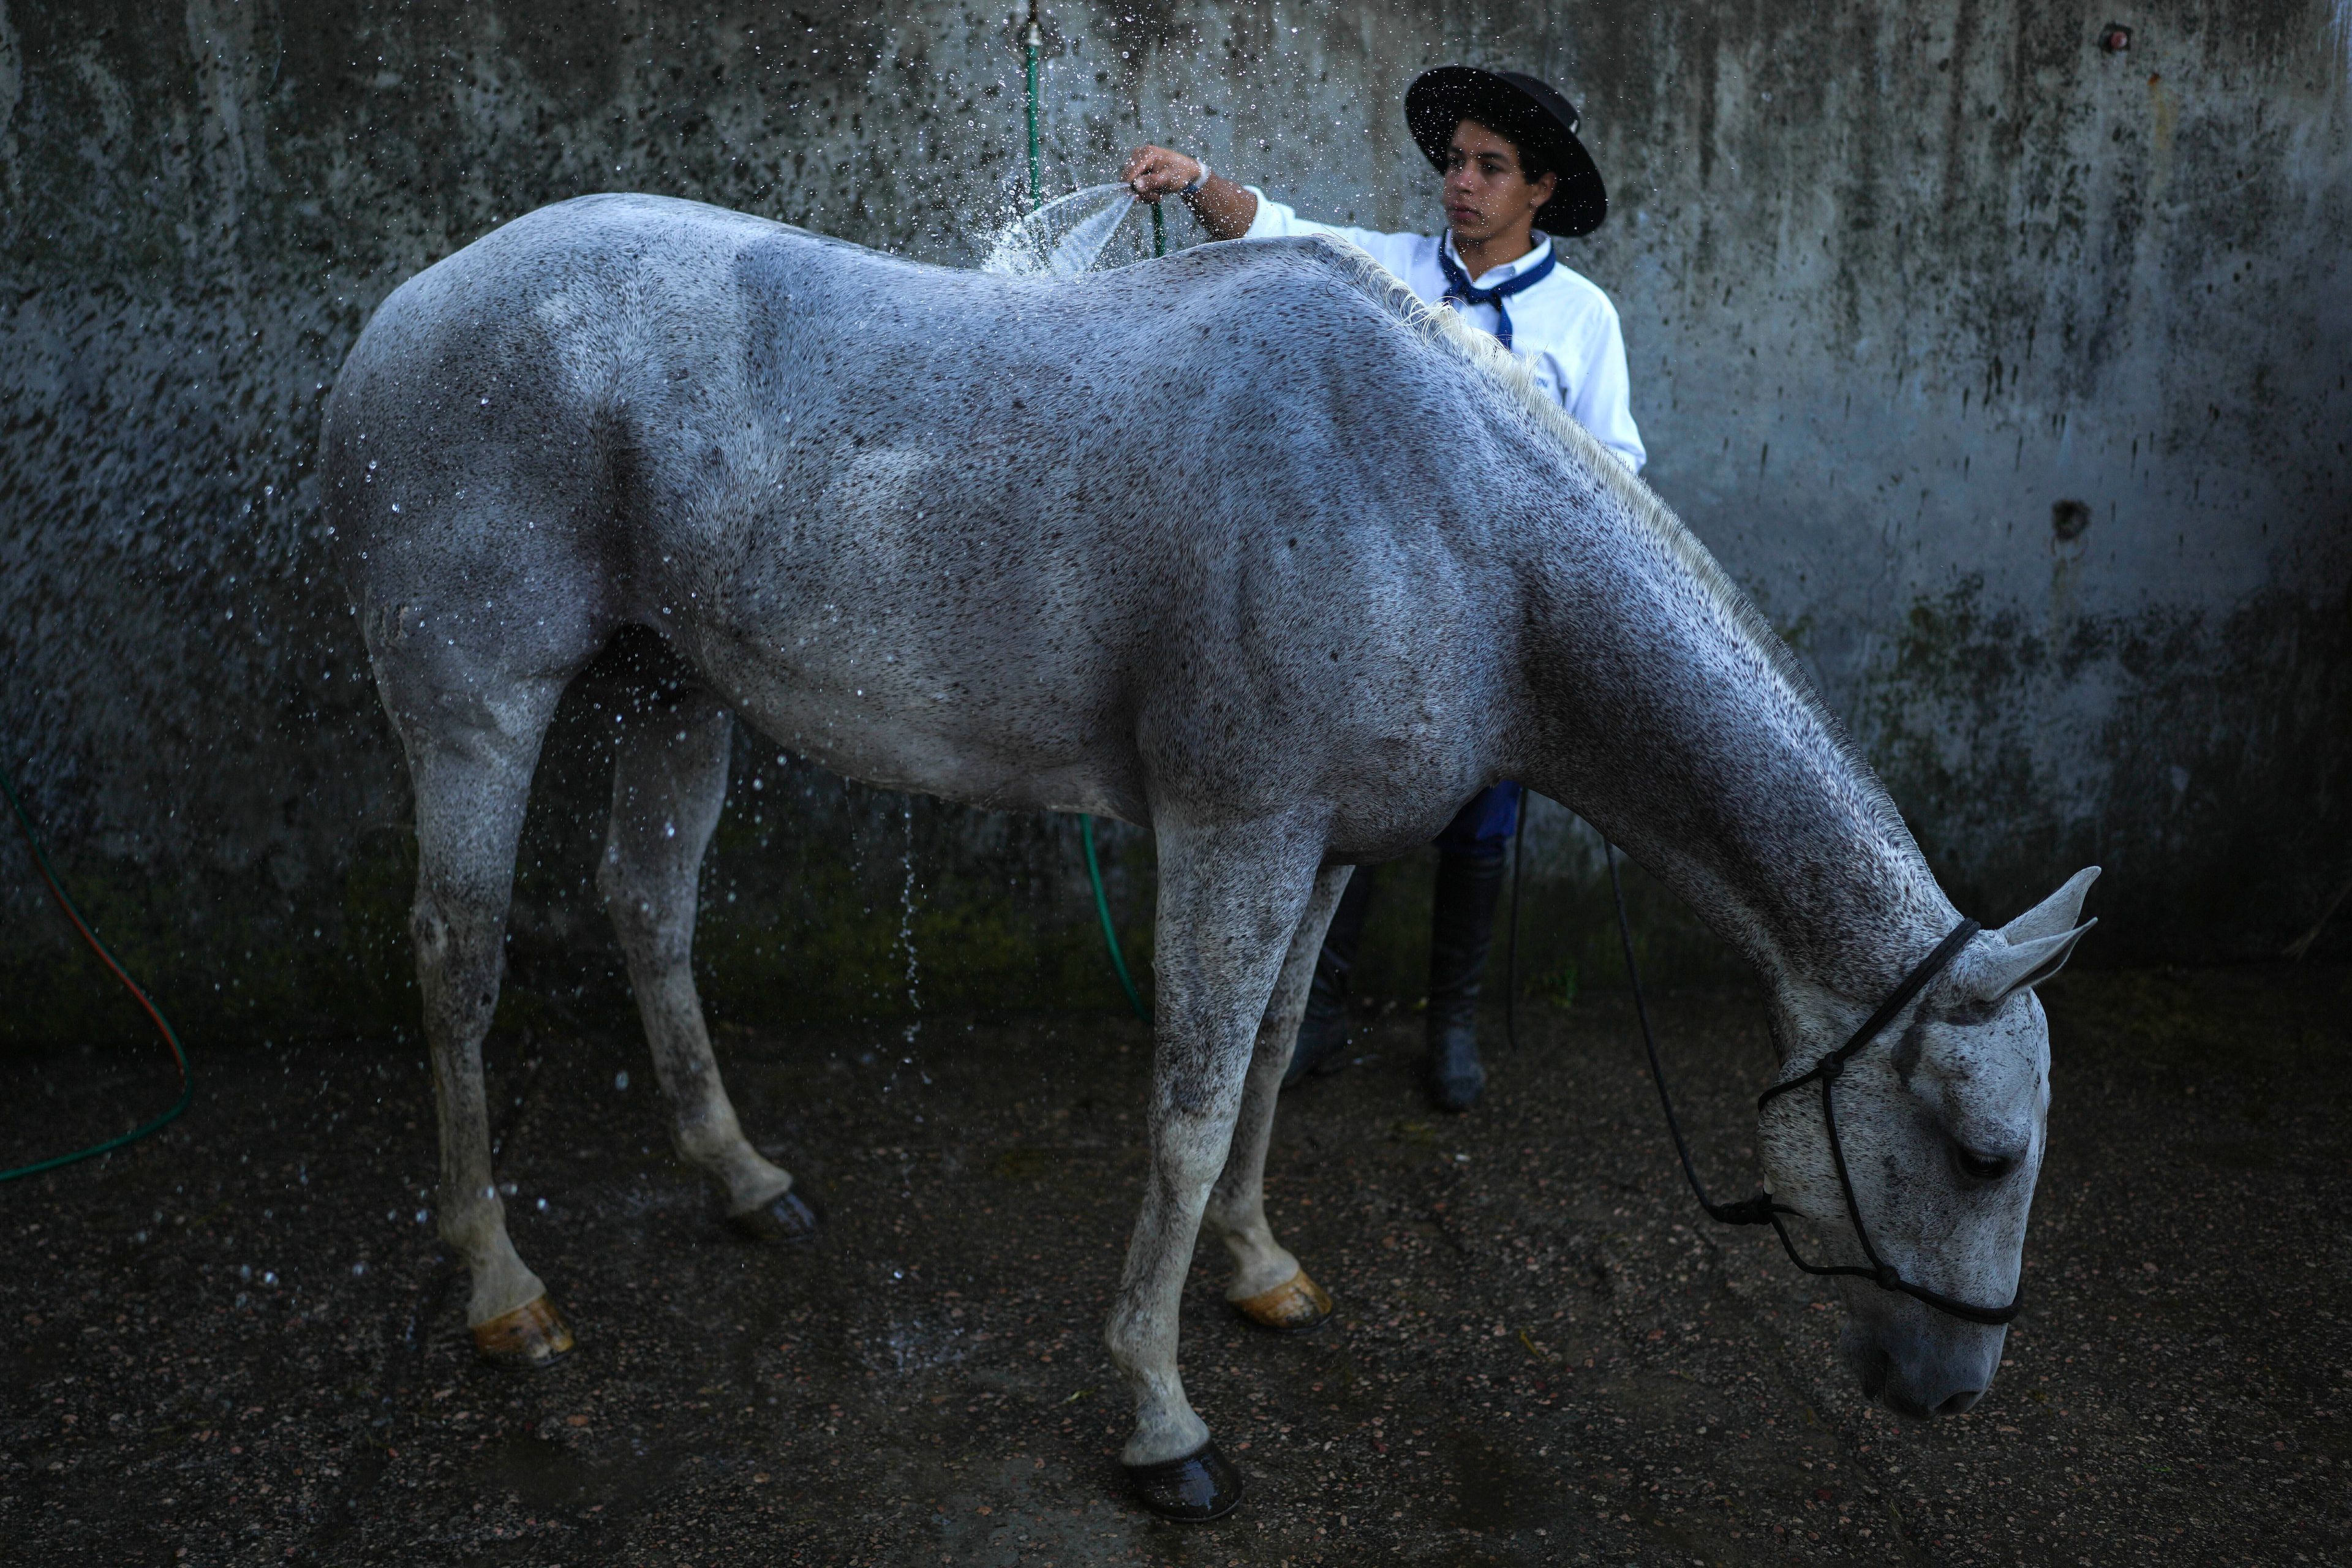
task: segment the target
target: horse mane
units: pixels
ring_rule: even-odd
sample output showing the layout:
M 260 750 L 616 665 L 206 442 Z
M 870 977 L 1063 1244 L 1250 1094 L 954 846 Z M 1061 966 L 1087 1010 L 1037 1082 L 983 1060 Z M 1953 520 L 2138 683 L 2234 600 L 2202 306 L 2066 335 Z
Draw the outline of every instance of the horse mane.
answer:
M 1665 503 L 1628 467 L 1539 388 L 1531 372 L 1488 334 L 1471 326 L 1452 310 L 1431 308 L 1368 252 L 1341 237 L 1317 235 L 1303 247 L 1425 343 L 1485 373 L 1540 431 L 1551 437 L 1696 582 L 1776 677 L 1790 700 L 1818 726 L 1862 795 L 1861 803 L 1890 846 L 1918 852 L 1898 809 L 1836 715 L 1827 706 L 1794 654 L 1748 595 Z

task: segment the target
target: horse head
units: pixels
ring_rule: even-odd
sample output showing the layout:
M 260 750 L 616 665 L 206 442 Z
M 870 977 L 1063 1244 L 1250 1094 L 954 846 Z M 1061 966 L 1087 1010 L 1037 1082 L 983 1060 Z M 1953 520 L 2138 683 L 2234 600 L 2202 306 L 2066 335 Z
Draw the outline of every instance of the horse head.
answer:
M 1966 1412 L 1984 1394 L 1999 1365 L 2007 1327 L 1934 1306 L 1886 1280 L 1895 1279 L 1992 1316 L 2017 1296 L 2028 1215 L 2043 1153 L 2049 1092 L 2047 1018 L 2033 989 L 2061 968 L 2090 924 L 2077 921 L 2095 867 L 1998 931 L 1979 932 L 1875 1040 L 1850 1058 L 1832 1084 L 1836 1149 L 1818 1087 L 1770 1097 L 1759 1118 L 1760 1148 L 1771 1192 L 1811 1230 L 1822 1256 L 1839 1264 L 1885 1266 L 1885 1278 L 1839 1277 L 1848 1317 L 1840 1348 L 1868 1395 L 1907 1416 Z M 1876 1003 L 1791 986 L 1775 1001 L 1773 1027 L 1787 1076 L 1803 1070 L 1838 1048 Z M 1853 1197 L 1837 1172 L 1841 1150 Z

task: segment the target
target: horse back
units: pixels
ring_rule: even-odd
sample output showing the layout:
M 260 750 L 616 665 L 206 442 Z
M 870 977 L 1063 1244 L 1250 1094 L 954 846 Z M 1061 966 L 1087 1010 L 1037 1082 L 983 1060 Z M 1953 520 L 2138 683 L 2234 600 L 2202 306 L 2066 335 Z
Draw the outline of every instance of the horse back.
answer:
M 478 647 L 537 669 L 577 666 L 624 623 L 661 631 L 759 728 L 851 777 L 1003 805 L 1080 806 L 1143 820 L 1155 796 L 1248 801 L 1318 794 L 1447 796 L 1482 770 L 1503 574 L 1426 465 L 1427 432 L 1457 420 L 1469 383 L 1412 362 L 1413 334 L 1327 247 L 1213 246 L 1163 263 L 1066 282 L 996 279 L 915 264 L 714 208 L 647 197 L 596 197 L 541 209 L 431 268 L 388 298 L 354 350 L 328 413 L 329 515 L 376 645 L 457 665 L 429 685 L 479 683 Z

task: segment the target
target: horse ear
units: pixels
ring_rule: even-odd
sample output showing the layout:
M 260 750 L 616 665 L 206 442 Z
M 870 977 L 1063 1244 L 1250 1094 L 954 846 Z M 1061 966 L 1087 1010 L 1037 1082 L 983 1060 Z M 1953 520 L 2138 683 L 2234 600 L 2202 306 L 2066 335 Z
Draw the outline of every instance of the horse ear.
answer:
M 2046 900 L 2021 915 L 2001 929 L 2000 933 L 2012 947 L 2074 930 L 2087 890 L 2102 872 L 2096 866 L 2080 870 Z
M 2063 967 L 2077 942 L 2097 921 L 2094 920 L 2074 929 L 2024 942 L 2011 941 L 2009 947 L 1983 952 L 1970 966 L 1964 982 L 1968 993 L 1989 1012 L 2017 993 L 2035 986 L 2053 976 Z

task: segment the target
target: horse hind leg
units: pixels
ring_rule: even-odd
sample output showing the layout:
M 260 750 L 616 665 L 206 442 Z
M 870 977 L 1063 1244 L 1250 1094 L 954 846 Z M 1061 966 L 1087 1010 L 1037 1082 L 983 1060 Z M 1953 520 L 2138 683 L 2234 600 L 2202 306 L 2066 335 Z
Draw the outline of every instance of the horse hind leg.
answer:
M 1265 1216 L 1263 1179 L 1281 1079 L 1295 1046 L 1321 943 L 1353 868 L 1343 866 L 1324 869 L 1302 914 L 1258 1029 L 1243 1098 L 1223 1173 L 1209 1195 L 1203 1223 L 1224 1243 L 1235 1268 L 1224 1296 L 1244 1317 L 1263 1327 L 1282 1331 L 1302 1331 L 1318 1326 L 1333 1310 L 1330 1299 L 1274 1237 Z
M 621 942 L 660 1081 L 673 1111 L 673 1141 L 681 1156 L 722 1187 L 730 1223 L 757 1238 L 793 1241 L 812 1237 L 819 1222 L 790 1175 L 750 1146 L 721 1080 L 691 974 L 691 949 L 700 864 L 724 805 L 733 717 L 705 687 L 686 684 L 639 688 L 622 699 L 622 734 L 607 838 L 598 880 Z
M 467 1316 L 478 1352 L 495 1362 L 535 1367 L 548 1365 L 573 1348 L 570 1330 L 511 1243 L 492 1172 L 481 1046 L 495 1011 L 502 973 L 504 936 L 518 843 L 539 748 L 566 681 L 543 676 L 458 695 L 449 684 L 403 679 L 429 674 L 379 657 L 385 694 L 407 752 L 415 793 L 419 872 L 411 925 L 435 1085 L 440 1145 L 438 1229 L 468 1269 L 471 1289 Z

